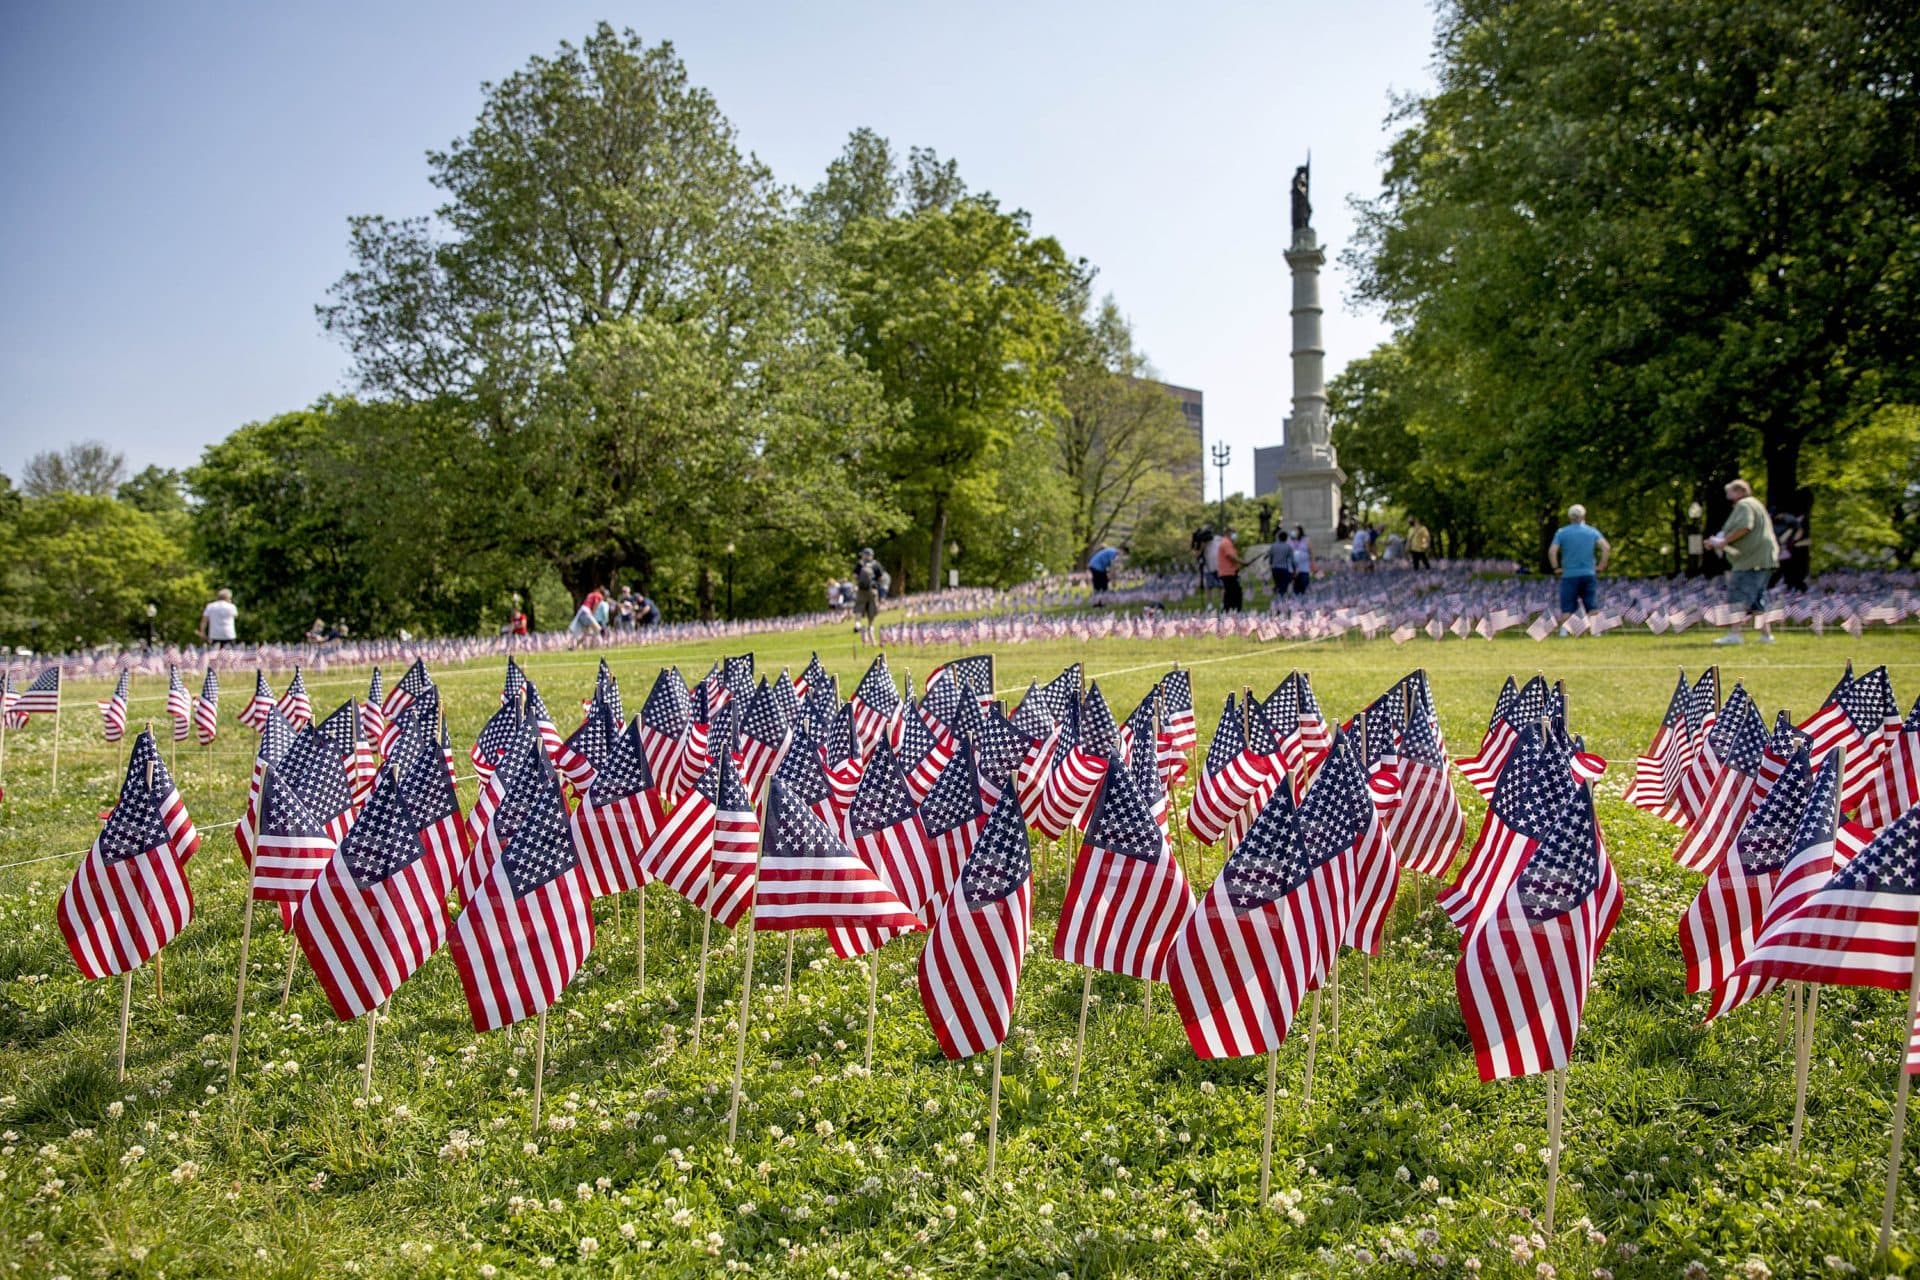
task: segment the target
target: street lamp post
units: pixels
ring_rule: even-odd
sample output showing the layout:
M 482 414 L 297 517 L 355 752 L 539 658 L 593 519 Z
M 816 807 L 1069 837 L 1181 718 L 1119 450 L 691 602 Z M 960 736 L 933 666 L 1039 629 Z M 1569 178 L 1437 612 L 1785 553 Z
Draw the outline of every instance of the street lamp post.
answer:
M 1225 531 L 1226 513 L 1224 487 L 1224 471 L 1231 458 L 1231 446 L 1223 442 L 1217 442 L 1212 447 L 1211 454 L 1218 476 L 1221 529 Z
M 730 623 L 734 618 L 733 589 L 734 564 L 736 548 L 735 543 L 730 541 L 724 549 L 727 557 L 726 576 L 726 617 Z

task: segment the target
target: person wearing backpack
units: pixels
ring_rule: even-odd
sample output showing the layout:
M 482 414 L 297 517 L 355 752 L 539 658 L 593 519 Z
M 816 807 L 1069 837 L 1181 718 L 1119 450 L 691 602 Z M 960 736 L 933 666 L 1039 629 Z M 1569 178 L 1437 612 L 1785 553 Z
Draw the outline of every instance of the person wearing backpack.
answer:
M 876 627 L 880 596 L 886 585 L 886 575 L 871 547 L 861 549 L 854 573 L 856 631 L 865 643 L 876 644 Z

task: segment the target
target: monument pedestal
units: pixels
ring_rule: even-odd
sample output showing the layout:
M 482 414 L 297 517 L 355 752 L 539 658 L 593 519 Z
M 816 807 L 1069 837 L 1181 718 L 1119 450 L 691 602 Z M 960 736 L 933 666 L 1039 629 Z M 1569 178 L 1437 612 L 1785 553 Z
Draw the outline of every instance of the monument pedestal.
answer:
M 1292 242 L 1285 255 L 1292 280 L 1292 413 L 1283 421 L 1284 446 L 1256 451 L 1256 491 L 1277 493 L 1280 501 L 1279 523 L 1289 532 L 1296 526 L 1306 529 L 1318 572 L 1331 570 L 1339 561 L 1333 537 L 1341 515 L 1341 487 L 1347 479 L 1331 443 L 1325 386 L 1318 276 L 1327 258 L 1307 220 L 1311 211 L 1304 201 L 1304 169 L 1296 177 L 1296 208 Z

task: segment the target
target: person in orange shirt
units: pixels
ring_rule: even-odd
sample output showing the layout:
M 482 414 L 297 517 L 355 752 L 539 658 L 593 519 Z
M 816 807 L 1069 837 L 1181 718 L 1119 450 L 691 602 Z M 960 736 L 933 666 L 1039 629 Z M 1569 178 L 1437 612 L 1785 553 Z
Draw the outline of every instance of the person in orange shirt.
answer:
M 1234 529 L 1227 528 L 1219 540 L 1217 572 L 1222 584 L 1222 610 L 1228 612 L 1239 612 L 1242 607 L 1242 592 L 1240 580 L 1241 559 L 1238 555 Z

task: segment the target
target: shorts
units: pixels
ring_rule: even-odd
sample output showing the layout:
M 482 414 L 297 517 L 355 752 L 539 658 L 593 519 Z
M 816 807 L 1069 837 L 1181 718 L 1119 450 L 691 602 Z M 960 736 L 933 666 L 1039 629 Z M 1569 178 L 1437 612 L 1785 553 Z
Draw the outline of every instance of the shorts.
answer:
M 1727 598 L 1730 607 L 1743 608 L 1753 615 L 1765 611 L 1767 589 L 1774 570 L 1770 568 L 1731 570 L 1728 575 Z
M 1563 576 L 1559 585 L 1559 611 L 1564 614 L 1572 614 L 1577 606 L 1583 606 L 1590 615 L 1597 610 L 1598 590 L 1597 576 L 1593 574 Z

